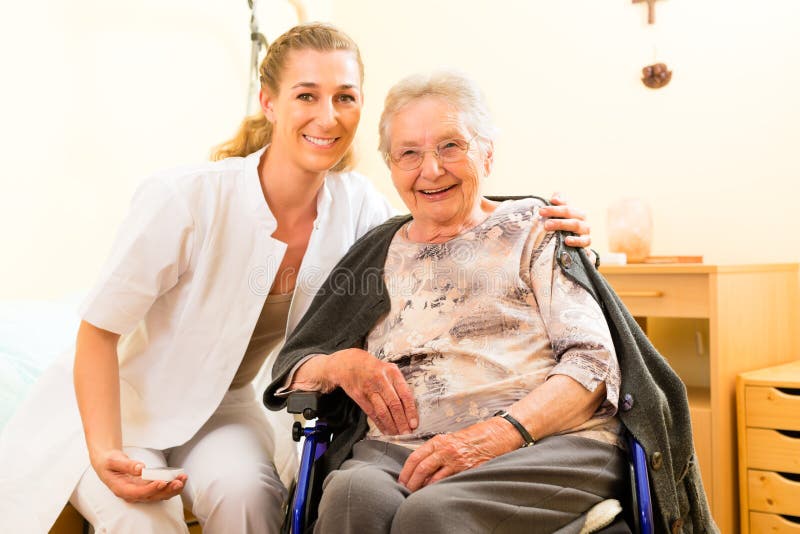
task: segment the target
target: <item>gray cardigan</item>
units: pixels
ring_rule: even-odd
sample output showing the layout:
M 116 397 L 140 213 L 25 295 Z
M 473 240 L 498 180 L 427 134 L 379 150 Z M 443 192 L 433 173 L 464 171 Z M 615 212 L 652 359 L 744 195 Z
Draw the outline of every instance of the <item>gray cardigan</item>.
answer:
M 603 308 L 615 345 L 622 375 L 619 415 L 623 423 L 644 448 L 648 456 L 651 485 L 655 503 L 654 518 L 658 532 L 719 532 L 711 517 L 693 446 L 688 403 L 685 386 L 662 356 L 654 348 L 633 318 L 582 249 L 566 247 L 560 235 L 555 257 L 564 272 L 591 293 Z M 273 381 L 264 393 L 264 404 L 277 411 L 285 406 L 285 399 L 275 395 L 296 363 L 309 354 L 330 354 L 341 349 L 364 346 L 366 336 L 379 318 L 390 310 L 390 302 L 382 274 L 390 242 L 398 229 L 410 220 L 410 216 L 397 216 L 371 230 L 356 243 L 334 269 L 319 291 L 307 312 L 286 342 L 273 367 Z M 367 427 L 365 414 L 338 389 L 334 394 L 338 423 L 329 450 L 321 459 L 325 473 L 338 468 L 349 455 L 353 445 L 365 435 Z

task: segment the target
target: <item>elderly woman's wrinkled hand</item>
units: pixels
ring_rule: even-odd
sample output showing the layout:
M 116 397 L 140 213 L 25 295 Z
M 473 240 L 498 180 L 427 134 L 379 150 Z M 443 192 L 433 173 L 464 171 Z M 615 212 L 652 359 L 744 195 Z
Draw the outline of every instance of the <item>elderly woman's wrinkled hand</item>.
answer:
M 409 456 L 397 480 L 413 492 L 446 477 L 477 466 L 498 456 L 515 450 L 521 446 L 521 437 L 514 432 L 509 432 L 508 424 L 495 417 L 452 433 L 438 435 L 430 439 Z
M 591 246 L 590 226 L 586 221 L 586 214 L 581 210 L 570 206 L 568 200 L 559 193 L 554 193 L 550 201 L 553 205 L 540 208 L 540 214 L 544 217 L 550 218 L 545 223 L 545 229 L 549 231 L 554 231 L 559 230 L 573 233 L 578 235 L 570 235 L 565 238 L 565 243 L 569 246 L 580 248 Z
M 352 348 L 333 353 L 327 358 L 325 375 L 331 378 L 334 385 L 342 388 L 352 400 L 356 402 L 359 406 L 385 435 L 410 434 L 418 425 L 418 416 L 413 395 L 400 370 L 394 363 L 383 362 L 362 349 Z

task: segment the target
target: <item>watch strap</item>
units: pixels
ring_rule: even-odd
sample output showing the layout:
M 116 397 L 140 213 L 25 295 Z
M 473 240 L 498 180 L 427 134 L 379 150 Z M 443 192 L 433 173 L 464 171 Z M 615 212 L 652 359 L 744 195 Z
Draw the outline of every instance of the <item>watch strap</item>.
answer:
M 523 447 L 529 447 L 535 445 L 535 440 L 531 435 L 519 421 L 508 413 L 506 410 L 501 410 L 494 414 L 494 416 L 503 418 L 509 422 L 519 433 L 522 437 L 524 441 Z

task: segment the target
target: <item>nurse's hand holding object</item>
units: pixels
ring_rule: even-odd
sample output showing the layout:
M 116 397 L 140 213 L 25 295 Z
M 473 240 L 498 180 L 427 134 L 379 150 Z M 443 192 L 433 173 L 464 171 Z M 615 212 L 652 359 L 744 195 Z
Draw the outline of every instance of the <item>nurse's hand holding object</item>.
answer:
M 120 450 L 111 450 L 94 467 L 100 478 L 112 491 L 116 495 L 129 503 L 140 502 L 146 502 L 169 499 L 181 493 L 187 478 L 186 474 L 179 474 L 169 481 L 155 478 L 145 478 L 144 474 L 148 471 L 141 463 L 131 459 Z M 163 476 L 158 472 L 156 476 Z

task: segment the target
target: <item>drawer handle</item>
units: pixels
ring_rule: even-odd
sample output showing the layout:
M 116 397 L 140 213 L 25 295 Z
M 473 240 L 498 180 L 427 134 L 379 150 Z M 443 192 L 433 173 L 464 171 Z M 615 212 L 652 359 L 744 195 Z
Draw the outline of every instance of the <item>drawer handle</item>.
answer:
M 796 524 L 800 524 L 800 516 L 778 514 L 779 516 L 788 522 L 794 523 Z
M 796 438 L 794 439 L 800 438 L 800 431 L 786 430 L 782 430 L 776 429 L 775 431 L 780 434 L 790 438 Z
M 775 472 L 777 475 L 793 482 L 800 482 L 800 474 L 796 473 L 780 472 Z
M 793 388 L 777 387 L 779 388 L 774 388 L 778 390 L 778 391 L 787 395 L 794 396 L 800 396 L 800 388 Z
M 664 291 L 621 291 L 617 292 L 618 296 L 623 298 L 627 297 L 640 298 L 659 298 L 664 296 Z

